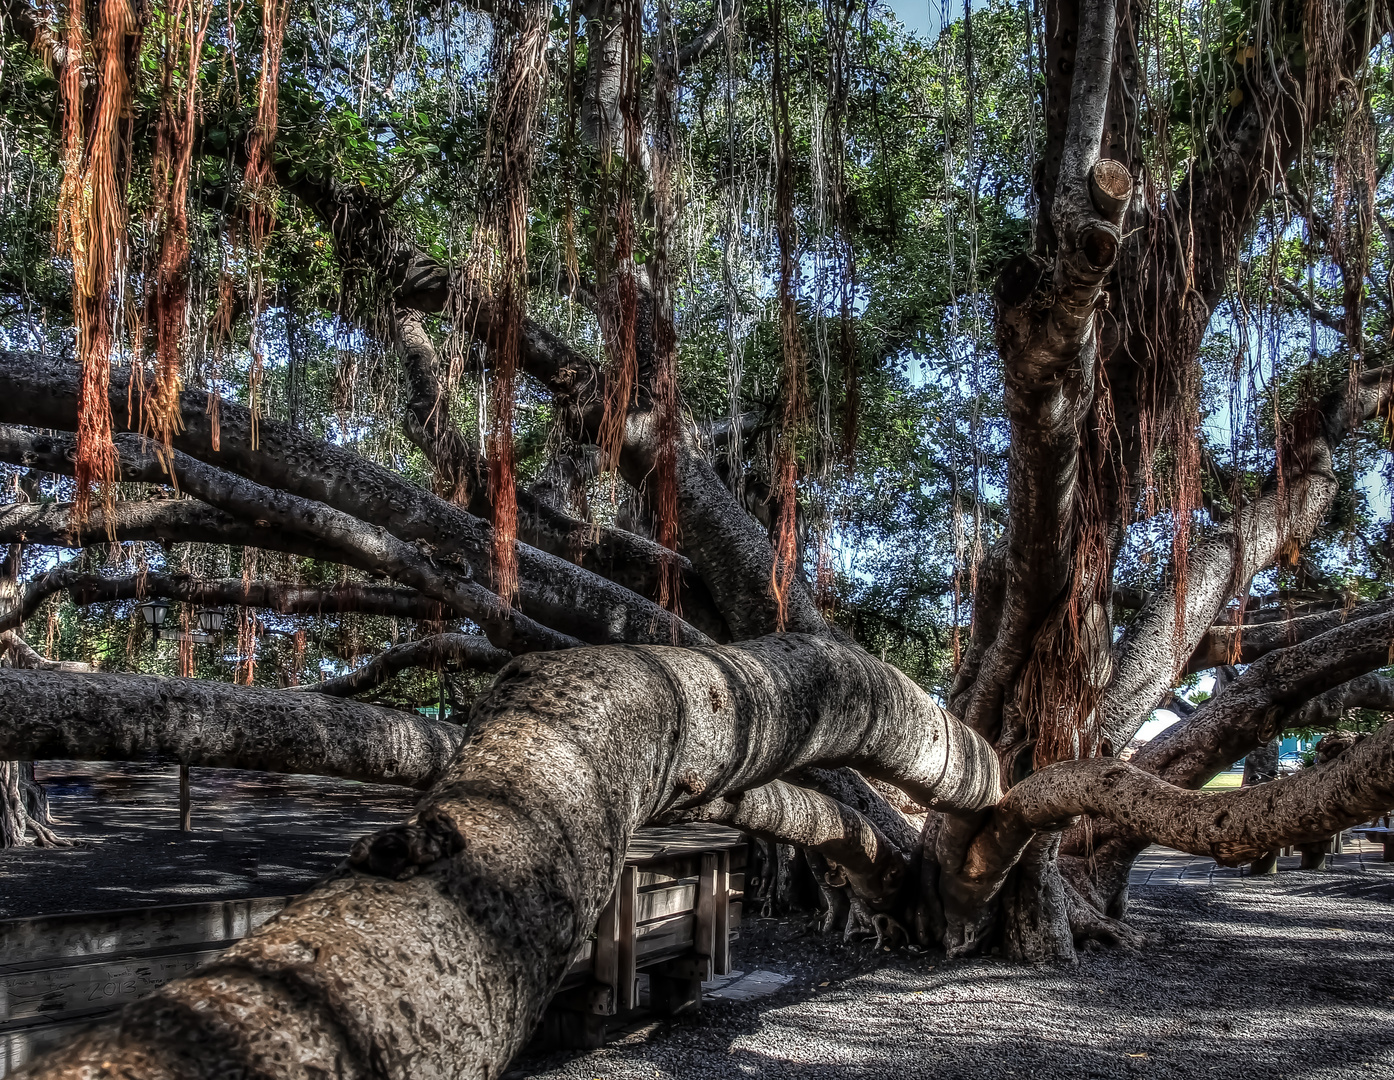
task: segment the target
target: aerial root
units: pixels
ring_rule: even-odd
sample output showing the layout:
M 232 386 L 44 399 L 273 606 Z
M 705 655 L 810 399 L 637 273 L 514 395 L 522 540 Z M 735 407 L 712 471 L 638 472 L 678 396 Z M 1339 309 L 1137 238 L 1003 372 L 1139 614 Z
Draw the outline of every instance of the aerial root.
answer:
M 1066 882 L 1069 924 L 1076 948 L 1087 949 L 1101 947 L 1133 953 L 1139 952 L 1149 943 L 1148 935 L 1131 927 L 1124 922 L 1102 914 L 1082 897 Z

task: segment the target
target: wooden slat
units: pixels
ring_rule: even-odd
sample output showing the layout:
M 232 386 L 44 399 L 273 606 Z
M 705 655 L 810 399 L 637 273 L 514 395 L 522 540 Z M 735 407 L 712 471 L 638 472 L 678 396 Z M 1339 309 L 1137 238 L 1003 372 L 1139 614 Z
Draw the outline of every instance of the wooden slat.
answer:
M 720 871 L 721 857 L 719 852 L 708 852 L 703 855 L 695 912 L 694 951 L 700 959 L 705 960 L 707 969 L 704 979 L 711 979 L 716 950 L 716 895 L 721 879 Z
M 24 1028 L 8 1031 L 0 1031 L 0 1080 L 11 1075 L 39 1055 L 60 1046 L 98 1022 L 107 1014 L 103 1013 L 96 1017 L 77 1020 L 59 1024 L 48 1024 L 30 1029 Z
M 593 968 L 594 952 L 594 941 L 586 941 L 567 970 L 567 978 L 583 972 L 588 978 Z
M 692 949 L 695 935 L 695 918 L 692 912 L 655 921 L 641 928 L 635 944 L 637 963 L 642 966 L 668 956 Z
M 59 1020 L 73 1014 L 120 1006 L 143 996 L 163 984 L 189 972 L 218 955 L 222 948 L 191 951 L 131 960 L 100 960 L 82 964 L 27 970 L 0 976 L 0 1028 L 35 1019 Z
M 747 841 L 739 831 L 721 826 L 701 824 L 688 824 L 681 826 L 644 828 L 635 833 L 631 840 L 626 858 L 627 863 L 637 865 L 684 856 L 697 856 L 706 851 L 729 849 L 744 847 Z
M 637 877 L 634 866 L 626 865 L 621 876 L 618 899 L 617 954 L 617 986 L 616 1003 L 619 1011 L 624 1012 L 637 1007 L 637 968 L 636 939 Z
M 698 879 L 694 877 L 680 881 L 668 886 L 660 886 L 646 890 L 641 889 L 637 894 L 636 924 L 641 925 L 656 919 L 693 910 L 697 900 Z
M 729 937 L 729 918 L 731 894 L 730 883 L 730 853 L 726 851 L 719 852 L 714 892 L 713 939 L 713 974 L 718 975 L 728 974 L 730 970 Z
M 266 897 L 154 908 L 142 908 L 0 921 L 0 971 L 27 966 L 40 966 L 45 962 L 106 955 L 127 955 L 239 938 L 269 920 L 285 906 L 289 897 Z
M 620 926 L 618 896 L 613 894 L 598 919 L 593 948 L 592 974 L 594 982 L 606 988 L 609 992 L 603 1012 L 608 1015 L 615 1011 L 620 999 Z

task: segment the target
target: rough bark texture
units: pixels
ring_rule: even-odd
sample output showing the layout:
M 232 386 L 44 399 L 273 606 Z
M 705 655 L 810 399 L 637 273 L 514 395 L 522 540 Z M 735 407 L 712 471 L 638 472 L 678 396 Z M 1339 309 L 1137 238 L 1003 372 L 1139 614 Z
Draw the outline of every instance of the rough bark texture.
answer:
M 152 754 L 190 765 L 321 775 L 426 788 L 440 777 L 462 741 L 461 729 L 406 712 L 314 695 L 191 680 L 104 673 L 75 674 L 0 668 L 0 758 L 98 760 L 143 760 Z
M 609 647 L 519 658 L 475 707 L 472 736 L 410 824 L 375 836 L 355 849 L 352 869 L 311 891 L 207 969 L 131 1006 L 120 1023 L 79 1038 L 43 1063 L 44 1077 L 78 1077 L 100 1068 L 142 1076 L 225 1077 L 229 1061 L 250 1062 L 266 1077 L 307 1075 L 433 1078 L 496 1076 L 524 1041 L 618 879 L 630 834 L 648 820 L 766 784 L 797 768 L 850 764 L 893 781 L 927 805 L 982 807 L 999 798 L 996 761 L 988 747 L 902 676 L 860 652 L 823 639 L 791 635 L 720 648 Z
M 846 804 L 815 791 L 779 781 L 713 801 L 682 815 L 681 819 L 725 824 L 768 840 L 817 851 L 853 891 L 861 899 L 875 905 L 888 904 L 904 885 L 907 863 L 906 853 L 889 843 L 871 821 Z
M 994 813 L 990 835 L 1005 848 L 1018 841 L 1011 834 L 1061 828 L 1075 815 L 1090 813 L 1110 818 L 1123 827 L 1178 850 L 1214 857 L 1220 864 L 1235 865 L 1281 847 L 1324 837 L 1394 808 L 1394 725 L 1387 725 L 1351 750 L 1326 764 L 1250 788 L 1224 792 L 1202 792 L 1179 789 L 1128 764 L 1103 760 L 1064 762 L 1037 773 L 1012 789 Z

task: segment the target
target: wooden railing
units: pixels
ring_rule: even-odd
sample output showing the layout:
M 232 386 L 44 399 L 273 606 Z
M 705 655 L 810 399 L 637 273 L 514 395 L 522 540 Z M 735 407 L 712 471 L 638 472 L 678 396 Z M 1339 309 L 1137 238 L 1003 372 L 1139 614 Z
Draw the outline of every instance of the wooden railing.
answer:
M 701 982 L 729 970 L 729 941 L 740 922 L 747 844 L 739 832 L 707 825 L 643 830 L 631 844 L 618 889 L 600 917 L 595 934 L 580 951 L 544 1020 L 541 1037 L 567 1045 L 599 1045 L 606 1026 L 644 1006 L 664 1014 L 695 1007 L 700 1001 Z M 279 912 L 291 898 L 270 897 L 102 912 L 89 912 L 0 921 L 0 1077 L 166 982 L 194 970 Z

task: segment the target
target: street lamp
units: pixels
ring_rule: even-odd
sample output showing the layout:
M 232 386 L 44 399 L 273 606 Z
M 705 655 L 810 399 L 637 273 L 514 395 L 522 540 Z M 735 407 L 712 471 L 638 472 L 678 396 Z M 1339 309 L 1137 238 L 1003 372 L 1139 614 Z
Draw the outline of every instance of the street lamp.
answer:
M 224 623 L 224 613 L 221 609 L 211 608 L 203 608 L 198 613 L 198 623 L 200 630 L 207 634 L 216 634 L 222 631 Z
M 139 609 L 146 626 L 152 630 L 152 636 L 158 640 L 160 627 L 164 622 L 169 610 L 169 604 L 160 600 L 154 600 L 139 605 Z

